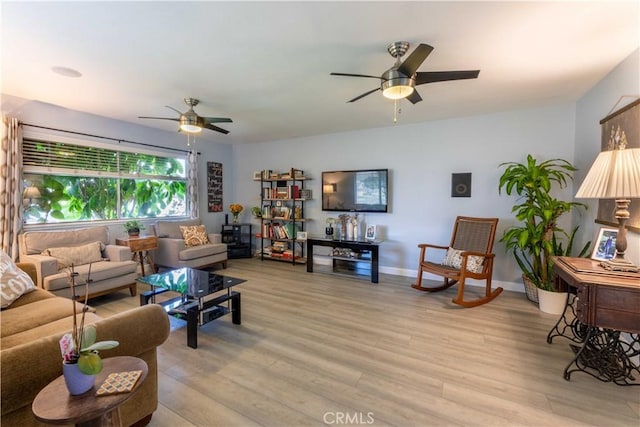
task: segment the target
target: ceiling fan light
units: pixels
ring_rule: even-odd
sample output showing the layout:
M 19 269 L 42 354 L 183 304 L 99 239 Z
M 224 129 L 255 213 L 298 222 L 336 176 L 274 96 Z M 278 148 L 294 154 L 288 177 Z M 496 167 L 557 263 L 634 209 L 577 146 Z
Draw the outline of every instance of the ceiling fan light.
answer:
M 184 125 L 180 125 L 180 129 L 185 132 L 192 133 L 198 133 L 202 131 L 202 128 L 199 127 L 195 125 L 191 125 L 185 124 Z
M 183 114 L 180 119 L 180 129 L 185 132 L 190 133 L 198 133 L 202 131 L 202 127 L 198 123 L 197 117 L 193 117 L 189 115 Z
M 414 89 L 413 87 L 406 85 L 396 85 L 398 86 L 393 86 L 383 89 L 383 96 L 390 99 L 394 100 L 406 98 L 413 93 Z
M 409 96 L 414 92 L 415 80 L 400 73 L 394 67 L 383 74 L 382 78 L 381 87 L 383 95 L 387 98 L 395 100 L 405 98 Z

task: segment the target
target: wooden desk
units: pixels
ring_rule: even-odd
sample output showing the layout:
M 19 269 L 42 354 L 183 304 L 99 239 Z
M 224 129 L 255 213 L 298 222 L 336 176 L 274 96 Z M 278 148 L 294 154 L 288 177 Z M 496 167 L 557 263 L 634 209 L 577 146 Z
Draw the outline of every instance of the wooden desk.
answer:
M 599 261 L 583 258 L 555 257 L 554 261 L 555 289 L 569 291 L 572 295 L 568 298 L 564 312 L 546 339 L 549 344 L 556 335 L 566 338 L 581 346 L 571 346 L 576 354 L 574 360 L 565 368 L 564 378 L 568 380 L 573 371 L 583 371 L 603 381 L 611 381 L 621 385 L 640 385 L 640 366 L 632 361 L 640 351 L 640 273 L 608 271 L 599 266 Z M 620 332 L 630 333 L 630 340 L 620 339 Z
M 154 274 L 156 269 L 149 251 L 154 250 L 158 248 L 158 241 L 156 236 L 140 236 L 138 237 L 116 238 L 116 244 L 122 246 L 128 246 L 134 255 L 134 260 L 139 258 L 142 276 L 145 276 L 144 262 L 146 258 Z
M 147 376 L 148 368 L 147 363 L 138 358 L 126 356 L 103 359 L 103 370 L 96 378 L 95 386 L 89 391 L 83 394 L 75 396 L 70 395 L 63 376 L 58 377 L 39 392 L 32 404 L 32 410 L 36 419 L 42 422 L 52 424 L 74 424 L 78 426 L 122 426 L 118 407 L 135 394 Z M 105 396 L 96 396 L 96 388 L 102 384 L 108 375 L 115 372 L 131 371 L 141 370 L 142 374 L 131 392 Z

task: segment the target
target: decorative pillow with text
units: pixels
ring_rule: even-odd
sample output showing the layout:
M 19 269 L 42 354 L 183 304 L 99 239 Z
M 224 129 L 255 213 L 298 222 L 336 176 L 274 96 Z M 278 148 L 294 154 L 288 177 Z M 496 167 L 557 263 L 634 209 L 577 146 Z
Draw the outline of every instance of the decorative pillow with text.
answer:
M 182 233 L 185 244 L 187 247 L 204 245 L 210 243 L 206 229 L 204 225 L 199 225 L 195 226 L 179 226 Z
M 465 251 L 452 248 L 448 248 L 447 252 L 444 259 L 442 263 L 443 265 L 455 268 L 460 269 L 462 265 L 462 258 L 461 253 Z M 467 257 L 467 270 L 474 273 L 478 273 L 482 272 L 483 267 L 484 257 L 476 256 L 472 255 Z
M 0 250 L 0 285 L 1 289 L 0 296 L 0 304 L 2 309 L 6 308 L 21 296 L 36 289 L 36 287 L 31 278 L 27 273 L 18 268 L 14 262 L 4 251 Z

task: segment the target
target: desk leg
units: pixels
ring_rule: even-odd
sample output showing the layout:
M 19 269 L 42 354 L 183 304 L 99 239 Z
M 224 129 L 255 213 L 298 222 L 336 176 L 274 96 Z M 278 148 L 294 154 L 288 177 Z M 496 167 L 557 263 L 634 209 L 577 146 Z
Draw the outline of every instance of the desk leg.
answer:
M 574 342 L 579 344 L 584 342 L 588 327 L 586 325 L 579 321 L 576 311 L 577 297 L 573 294 L 569 294 L 565 306 L 563 313 L 549 333 L 547 337 L 547 343 L 551 344 L 554 337 L 559 336 L 566 338 Z
M 613 382 L 618 385 L 640 385 L 640 366 L 634 361 L 640 354 L 640 335 L 631 333 L 631 344 L 620 338 L 621 332 L 613 330 L 589 327 L 585 340 L 582 346 L 571 345 L 572 350 L 576 353 L 575 357 L 564 370 L 564 378 L 568 381 L 572 372 L 579 371 L 586 373 L 603 382 Z M 569 369 L 574 365 L 575 369 Z

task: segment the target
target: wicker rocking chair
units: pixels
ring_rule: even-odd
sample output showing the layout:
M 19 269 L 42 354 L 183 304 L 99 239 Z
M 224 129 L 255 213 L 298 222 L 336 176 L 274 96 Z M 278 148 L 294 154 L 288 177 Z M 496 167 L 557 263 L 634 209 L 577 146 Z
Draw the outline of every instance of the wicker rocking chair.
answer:
M 458 294 L 451 302 L 466 307 L 474 307 L 491 301 L 503 291 L 501 287 L 491 290 L 491 284 L 494 255 L 492 251 L 498 220 L 498 218 L 478 218 L 458 216 L 455 222 L 450 246 L 445 246 L 430 244 L 419 244 L 420 252 L 420 257 L 417 280 L 411 287 L 422 291 L 433 292 L 444 290 L 458 283 Z M 484 297 L 466 301 L 464 297 L 465 281 L 469 279 L 486 280 L 486 291 Z M 435 287 L 422 287 L 422 277 L 424 272 L 443 277 L 443 285 Z M 442 263 L 427 261 L 427 248 L 445 250 L 447 255 Z

